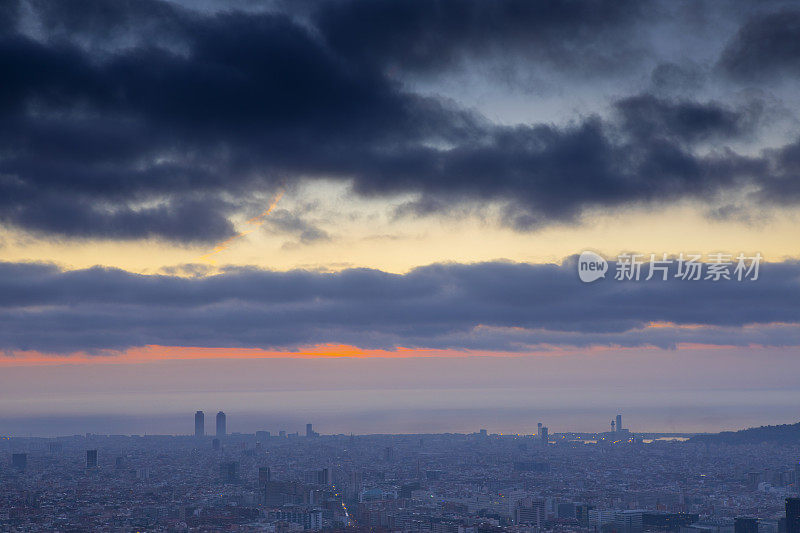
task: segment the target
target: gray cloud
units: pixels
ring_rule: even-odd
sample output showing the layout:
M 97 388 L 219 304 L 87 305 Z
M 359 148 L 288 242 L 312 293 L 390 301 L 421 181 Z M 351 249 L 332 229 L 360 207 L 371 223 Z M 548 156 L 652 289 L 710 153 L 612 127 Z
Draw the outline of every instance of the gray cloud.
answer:
M 602 4 L 589 0 L 534 4 L 512 0 L 496 2 L 338 2 L 271 3 L 259 11 L 198 11 L 159 0 L 112 4 L 90 0 L 69 3 L 35 0 L 25 5 L 35 23 L 22 23 L 14 4 L 0 12 L 6 30 L 0 38 L 0 63 L 5 79 L 0 89 L 0 222 L 53 237 L 129 239 L 156 237 L 180 242 L 212 242 L 234 234 L 229 215 L 241 209 L 252 192 L 273 190 L 277 185 L 318 178 L 348 180 L 357 194 L 378 198 L 407 192 L 420 197 L 405 210 L 416 214 L 445 212 L 460 203 L 491 201 L 503 206 L 503 222 L 520 230 L 576 221 L 585 210 L 692 198 L 713 201 L 730 191 L 755 190 L 752 199 L 766 205 L 798 203 L 793 139 L 781 150 L 736 152 L 725 143 L 750 140 L 758 123 L 759 105 L 695 100 L 689 73 L 663 66 L 645 32 L 631 32 L 661 19 L 684 20 L 698 7 L 690 2 L 666 11 L 653 2 Z M 574 77 L 611 75 L 612 65 L 655 63 L 654 80 L 673 79 L 669 92 L 632 94 L 622 87 L 608 117 L 585 116 L 565 125 L 542 123 L 499 124 L 434 93 L 416 93 L 396 75 L 398 70 L 433 76 L 442 66 L 492 60 L 507 53 Z M 742 5 L 743 16 L 754 15 L 724 52 L 723 65 L 751 64 L 736 51 L 774 25 L 778 29 L 776 49 L 784 51 L 791 28 L 774 13 L 778 4 L 764 3 L 756 16 Z M 704 2 L 705 17 L 694 17 L 700 25 L 716 7 Z M 312 231 L 305 240 L 324 237 Z
M 414 0 L 398 3 L 387 0 L 351 0 L 353 1 L 320 3 L 320 9 L 312 13 L 312 19 L 330 45 L 342 55 L 379 68 L 397 68 L 418 72 L 428 72 L 468 65 L 480 58 L 497 61 L 513 54 L 560 69 L 586 74 L 620 69 L 642 58 L 646 44 L 642 41 L 626 38 L 627 30 L 642 22 L 654 7 L 645 3 L 626 0 L 609 4 L 595 1 L 575 1 L 542 3 L 513 0 L 486 3 L 478 0 Z
M 275 232 L 288 234 L 298 239 L 299 244 L 309 244 L 317 242 L 330 240 L 330 235 L 325 231 L 309 221 L 300 214 L 296 212 L 291 212 L 285 209 L 277 209 L 270 213 L 270 216 L 266 219 L 266 223 L 270 230 Z
M 785 74 L 795 79 L 800 73 L 800 9 L 790 8 L 776 12 L 756 14 L 749 19 L 731 40 L 724 51 L 719 63 L 726 73 L 737 79 L 751 81 L 766 78 L 774 79 Z
M 400 275 L 363 268 L 333 273 L 303 271 L 275 272 L 237 268 L 215 276 L 185 278 L 166 275 L 139 275 L 119 270 L 98 268 L 65 272 L 52 265 L 0 263 L 0 348 L 7 350 L 32 349 L 67 353 L 78 350 L 121 349 L 148 344 L 231 347 L 289 347 L 318 343 L 344 343 L 369 348 L 413 347 L 500 350 L 521 350 L 540 345 L 576 346 L 605 345 L 672 347 L 678 343 L 800 345 L 800 313 L 796 304 L 800 291 L 800 265 L 796 262 L 763 264 L 759 281 L 680 281 L 618 282 L 609 279 L 586 285 L 577 279 L 575 258 L 569 258 L 562 266 L 501 263 L 431 265 Z M 650 322 L 701 325 L 699 329 L 673 327 L 649 328 Z

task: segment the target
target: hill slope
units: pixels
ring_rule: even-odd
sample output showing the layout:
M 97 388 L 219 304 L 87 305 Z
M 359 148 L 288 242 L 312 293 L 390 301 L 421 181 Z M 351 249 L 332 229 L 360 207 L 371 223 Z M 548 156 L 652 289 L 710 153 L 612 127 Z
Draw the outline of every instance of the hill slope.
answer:
M 764 442 L 787 444 L 800 444 L 800 423 L 769 426 L 764 426 L 742 430 L 734 432 L 722 432 L 717 434 L 703 435 L 699 435 L 691 438 L 689 442 L 702 443 L 733 444 L 756 444 Z

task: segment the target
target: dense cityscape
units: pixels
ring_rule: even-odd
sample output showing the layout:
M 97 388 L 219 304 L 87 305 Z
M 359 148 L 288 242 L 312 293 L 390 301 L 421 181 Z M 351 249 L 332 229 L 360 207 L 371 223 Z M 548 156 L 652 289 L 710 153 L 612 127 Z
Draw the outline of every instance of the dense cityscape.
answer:
M 262 533 L 800 533 L 800 0 L 0 0 L 0 533 Z
M 55 438 L 8 437 L 1 440 L 4 459 L 0 468 L 0 531 L 256 531 L 279 532 L 327 530 L 374 531 L 429 531 L 435 533 L 470 533 L 500 531 L 566 531 L 797 532 L 800 525 L 800 500 L 798 494 L 800 446 L 771 443 L 728 445 L 698 441 L 689 435 L 638 434 L 624 427 L 618 414 L 607 433 L 552 434 L 540 423 L 534 435 L 495 434 L 483 429 L 470 434 L 370 435 L 319 435 L 309 423 L 303 432 L 259 430 L 251 434 L 226 432 L 226 414 L 216 414 L 215 431 L 206 433 L 204 412 L 195 413 L 195 435 L 79 435 Z

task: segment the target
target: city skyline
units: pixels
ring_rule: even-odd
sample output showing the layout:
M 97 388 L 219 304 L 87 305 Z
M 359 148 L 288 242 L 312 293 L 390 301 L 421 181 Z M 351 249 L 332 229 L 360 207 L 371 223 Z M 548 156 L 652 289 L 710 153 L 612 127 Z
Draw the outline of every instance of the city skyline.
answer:
M 773 0 L 0 0 L 0 532 L 304 533 L 800 533 L 800 2 Z
M 654 432 L 695 432 L 735 430 L 753 426 L 796 422 L 796 372 L 800 371 L 792 348 L 745 352 L 732 363 L 731 354 L 720 350 L 670 350 L 668 359 L 658 358 L 660 350 L 563 354 L 538 357 L 446 357 L 400 358 L 387 357 L 304 359 L 218 359 L 161 361 L 151 365 L 102 361 L 102 373 L 84 364 L 65 364 L 31 368 L 24 365 L 5 368 L 0 374 L 0 382 L 5 392 L 1 430 L 7 434 L 53 434 L 53 424 L 62 424 L 58 433 L 170 433 L 185 425 L 185 413 L 200 409 L 213 414 L 223 405 L 226 413 L 236 413 L 231 431 L 248 430 L 236 425 L 245 418 L 252 427 L 267 419 L 302 429 L 308 415 L 332 422 L 332 427 L 319 426 L 320 431 L 368 433 L 466 431 L 497 421 L 493 429 L 500 432 L 520 432 L 537 418 L 548 419 L 553 431 L 572 430 L 604 431 L 608 426 L 607 412 L 628 412 L 627 420 L 643 430 Z M 27 385 L 33 380 L 50 391 L 44 399 Z M 89 391 L 85 386 L 87 376 L 102 376 Z M 719 384 L 709 383 L 705 368 L 713 368 Z M 312 378 L 318 370 L 326 378 L 322 385 Z
M 638 533 L 653 531 L 735 533 L 795 533 L 800 525 L 800 500 L 797 489 L 800 469 L 797 441 L 800 425 L 793 426 L 793 437 L 758 428 L 749 445 L 721 435 L 688 439 L 643 439 L 614 430 L 588 438 L 568 434 L 545 440 L 547 428 L 540 422 L 538 435 L 497 435 L 484 429 L 468 434 L 382 435 L 316 435 L 311 426 L 311 437 L 285 433 L 228 434 L 224 439 L 155 435 L 73 435 L 56 439 L 18 438 L 0 443 L 1 466 L 0 479 L 11 491 L 0 491 L 6 513 L 0 514 L 0 526 L 55 529 L 101 528 L 212 530 L 233 526 L 243 531 L 268 532 L 281 528 L 299 531 L 392 529 L 421 531 L 464 528 L 468 533 L 499 530 L 586 533 L 604 530 Z M 48 481 L 32 493 L 25 489 L 43 479 Z
M 521 418 L 528 417 L 524 423 L 510 431 L 494 429 L 491 424 L 475 429 L 438 432 L 430 428 L 425 431 L 413 431 L 413 426 L 401 432 L 356 432 L 346 427 L 340 427 L 330 421 L 323 420 L 322 424 L 328 431 L 321 433 L 313 429 L 314 423 L 297 423 L 302 417 L 291 419 L 273 419 L 252 413 L 234 413 L 236 431 L 227 431 L 228 415 L 220 410 L 217 414 L 214 433 L 204 433 L 204 411 L 198 409 L 193 416 L 193 431 L 182 432 L 179 427 L 186 424 L 174 424 L 178 417 L 162 417 L 157 427 L 168 428 L 173 424 L 171 431 L 156 432 L 150 431 L 98 431 L 96 426 L 89 427 L 87 431 L 33 434 L 29 432 L 18 437 L 56 438 L 79 434 L 102 436 L 114 435 L 189 436 L 211 440 L 220 440 L 230 436 L 255 435 L 263 434 L 269 436 L 311 438 L 323 435 L 331 436 L 354 435 L 366 436 L 373 435 L 404 435 L 445 434 L 509 436 L 531 437 L 543 441 L 549 441 L 548 437 L 561 438 L 565 435 L 616 436 L 625 439 L 654 435 L 670 436 L 713 435 L 719 432 L 667 430 L 658 430 L 626 427 L 622 426 L 622 414 L 617 413 L 608 425 L 602 427 L 602 417 L 595 416 L 589 428 L 571 427 L 552 431 L 540 421 L 534 422 L 530 414 L 520 413 Z M 140 416 L 123 418 L 116 422 L 116 428 L 124 428 L 126 424 L 147 424 L 150 417 Z M 564 424 L 560 419 L 548 419 L 548 424 Z M 49 422 L 50 431 L 58 426 L 52 418 Z M 81 424 L 76 420 L 69 420 L 69 424 Z M 743 430 L 752 428 L 742 427 L 734 430 Z M 496 420 L 486 419 L 495 424 Z M 447 413 L 443 416 L 453 416 Z

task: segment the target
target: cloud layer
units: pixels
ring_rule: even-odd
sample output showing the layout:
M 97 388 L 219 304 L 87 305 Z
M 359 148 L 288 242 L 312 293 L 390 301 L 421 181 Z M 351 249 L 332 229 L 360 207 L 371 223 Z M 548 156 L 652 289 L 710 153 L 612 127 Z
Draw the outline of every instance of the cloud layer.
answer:
M 84 350 L 122 349 L 153 344 L 173 346 L 292 348 L 317 343 L 349 344 L 365 348 L 435 348 L 526 351 L 554 346 L 648 346 L 671 347 L 681 344 L 800 346 L 800 265 L 795 262 L 763 264 L 758 281 L 615 281 L 610 278 L 586 285 L 578 280 L 574 257 L 560 266 L 505 263 L 448 264 L 420 267 L 402 276 L 364 268 L 332 273 L 301 271 L 277 272 L 241 269 L 206 277 L 191 278 L 134 274 L 119 270 L 97 268 L 65 272 L 52 265 L 0 263 L 0 349 L 67 353 Z
M 132 239 L 152 237 L 187 243 L 216 241 L 236 233 L 230 220 L 252 194 L 319 178 L 346 180 L 356 193 L 373 198 L 412 193 L 420 199 L 403 212 L 430 213 L 463 202 L 495 202 L 502 206 L 504 223 L 522 230 L 579 219 L 586 210 L 693 198 L 711 201 L 744 190 L 763 205 L 794 205 L 800 200 L 798 140 L 784 136 L 772 150 L 754 143 L 745 151 L 731 146 L 756 140 L 763 106 L 757 101 L 698 99 L 683 84 L 669 96 L 618 84 L 616 101 L 608 108 L 560 125 L 543 122 L 499 123 L 434 91 L 415 91 L 415 79 L 429 80 L 434 88 L 443 73 L 479 65 L 506 65 L 582 86 L 600 80 L 612 83 L 628 68 L 666 72 L 657 37 L 678 21 L 719 15 L 737 30 L 707 32 L 721 50 L 708 74 L 748 87 L 769 88 L 776 78 L 796 76 L 797 11 L 769 3 L 719 12 L 714 3 L 681 2 L 669 9 L 656 2 L 618 2 L 611 6 L 588 0 L 534 4 L 517 0 L 493 2 L 371 2 L 360 0 L 266 4 L 260 11 L 199 11 L 157 0 L 109 4 L 93 0 L 67 3 L 39 0 L 6 4 L 0 11 L 0 64 L 4 80 L 0 90 L 0 219 L 7 225 L 54 237 Z

